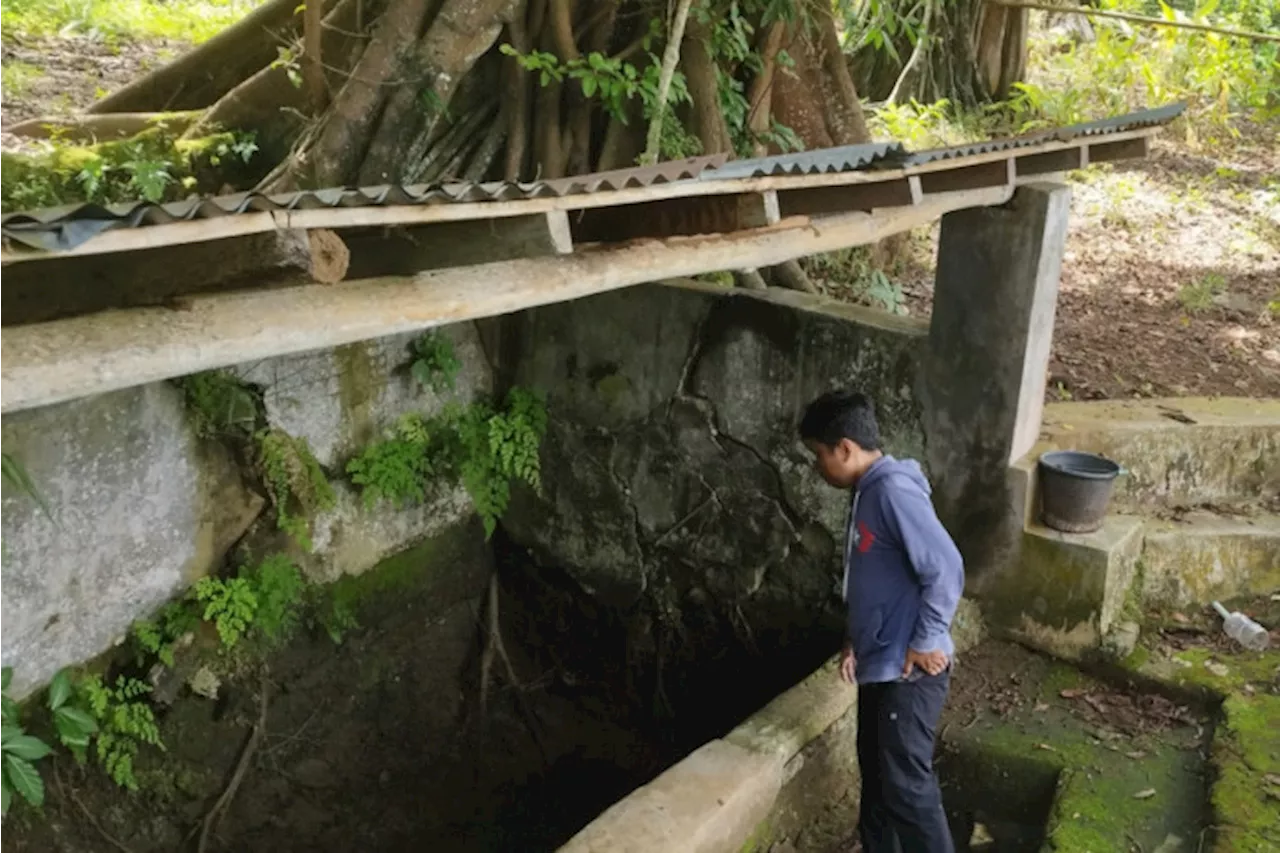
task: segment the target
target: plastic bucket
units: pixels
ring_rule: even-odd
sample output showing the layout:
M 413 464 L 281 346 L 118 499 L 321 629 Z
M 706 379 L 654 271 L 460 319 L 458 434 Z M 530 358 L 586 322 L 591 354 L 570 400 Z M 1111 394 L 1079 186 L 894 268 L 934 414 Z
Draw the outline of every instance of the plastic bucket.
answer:
M 1086 533 L 1098 530 L 1102 526 L 1116 479 L 1123 471 L 1117 463 L 1097 455 L 1078 451 L 1054 451 L 1042 455 L 1039 460 L 1040 486 L 1043 523 L 1055 530 L 1070 533 Z

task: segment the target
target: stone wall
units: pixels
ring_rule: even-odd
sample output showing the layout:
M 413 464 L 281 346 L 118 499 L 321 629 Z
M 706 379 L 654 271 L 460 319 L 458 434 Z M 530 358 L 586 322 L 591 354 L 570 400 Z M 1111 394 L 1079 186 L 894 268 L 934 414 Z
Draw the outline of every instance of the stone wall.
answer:
M 286 546 L 271 520 L 261 514 L 265 500 L 223 445 L 194 436 L 178 388 L 160 383 L 7 416 L 3 422 L 3 449 L 21 462 L 51 511 L 47 516 L 33 500 L 6 486 L 3 499 L 3 662 L 15 668 L 13 694 L 20 697 L 47 681 L 60 668 L 94 658 L 121 640 L 134 620 L 148 615 L 199 577 L 219 568 L 231 546 L 244 537 L 254 542 L 254 551 Z M 270 424 L 307 439 L 335 485 L 339 505 L 315 521 L 315 553 L 302 560 L 304 570 L 316 581 L 363 572 L 384 559 L 471 516 L 470 502 L 461 487 L 444 488 L 425 505 L 408 510 L 367 512 L 341 475 L 347 459 L 405 412 L 435 413 L 450 399 L 467 400 L 491 389 L 491 376 L 474 324 L 463 324 L 445 329 L 463 365 L 455 391 L 443 396 L 419 388 L 407 374 L 412 336 L 399 336 L 319 352 L 243 365 L 235 370 L 261 389 Z
M 876 398 L 887 449 L 897 455 L 923 457 L 924 438 L 914 390 L 924 341 L 923 323 L 796 293 L 748 293 L 692 283 L 645 286 L 528 311 L 503 322 L 502 373 L 508 380 L 547 391 L 551 425 L 543 450 L 543 495 L 524 494 L 508 515 L 505 526 L 515 539 L 569 571 L 583 587 L 614 607 L 639 609 L 678 625 L 681 612 L 707 609 L 746 624 L 746 635 L 766 630 L 811 632 L 818 625 L 842 625 L 835 592 L 848 496 L 821 483 L 796 435 L 797 419 L 808 400 L 834 386 L 856 386 Z

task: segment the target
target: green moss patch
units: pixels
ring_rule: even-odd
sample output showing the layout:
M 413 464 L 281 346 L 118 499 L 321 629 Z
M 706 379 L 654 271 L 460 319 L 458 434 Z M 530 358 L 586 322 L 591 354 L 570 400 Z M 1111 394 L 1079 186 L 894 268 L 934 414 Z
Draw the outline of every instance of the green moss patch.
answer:
M 1213 850 L 1217 853 L 1250 853 L 1280 849 L 1280 696 L 1257 695 L 1253 696 L 1233 696 L 1224 701 L 1222 721 L 1217 730 L 1212 757 L 1217 776 L 1210 792 L 1217 833 Z
M 34 153 L 0 153 L 0 206 L 7 212 L 89 202 L 104 204 L 136 201 L 171 202 L 191 194 L 212 194 L 229 185 L 234 187 L 247 183 L 257 147 L 250 135 L 227 132 L 191 140 L 181 139 L 161 124 L 129 139 L 82 146 L 51 143 Z

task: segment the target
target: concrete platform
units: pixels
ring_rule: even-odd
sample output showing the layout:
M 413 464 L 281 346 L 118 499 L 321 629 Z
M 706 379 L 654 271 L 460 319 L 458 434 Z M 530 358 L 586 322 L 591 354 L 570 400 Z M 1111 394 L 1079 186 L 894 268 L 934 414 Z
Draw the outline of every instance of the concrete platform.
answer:
M 1121 464 L 1129 473 L 1118 481 L 1113 505 L 1118 512 L 1158 506 L 1195 506 L 1207 503 L 1230 503 L 1255 500 L 1260 496 L 1280 494 L 1280 400 L 1241 398 L 1181 398 L 1164 400 L 1051 403 L 1045 407 L 1040 446 L 1032 451 L 1035 455 L 1052 448 L 1075 449 L 1101 454 Z
M 1142 547 L 1142 518 L 1116 515 L 1107 518 L 1101 530 L 1088 534 L 1066 534 L 1035 524 L 1024 532 L 1017 567 L 1005 572 L 988 595 L 987 607 L 994 620 L 1025 642 L 1053 654 L 1073 659 L 1099 643 L 1122 612 L 1135 574 Z
M 1260 513 L 1252 515 L 1221 515 L 1208 512 L 1194 512 L 1175 520 L 1150 521 L 1144 526 L 1143 565 L 1141 591 L 1144 605 L 1173 608 L 1184 607 L 1243 596 L 1268 594 L 1280 589 L 1280 515 Z

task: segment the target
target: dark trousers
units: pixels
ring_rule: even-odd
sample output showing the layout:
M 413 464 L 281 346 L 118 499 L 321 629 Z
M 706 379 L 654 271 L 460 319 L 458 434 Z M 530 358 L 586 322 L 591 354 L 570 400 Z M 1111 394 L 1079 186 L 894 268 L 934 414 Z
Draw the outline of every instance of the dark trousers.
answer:
M 936 729 L 949 687 L 949 671 L 936 676 L 925 676 L 913 681 L 899 681 L 859 686 L 857 746 L 861 777 L 861 805 L 859 831 L 864 853 L 953 853 L 954 848 L 932 764 Z

